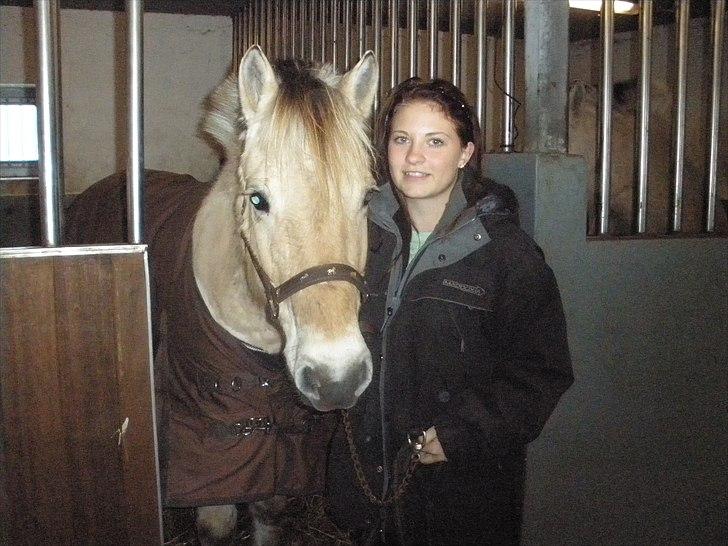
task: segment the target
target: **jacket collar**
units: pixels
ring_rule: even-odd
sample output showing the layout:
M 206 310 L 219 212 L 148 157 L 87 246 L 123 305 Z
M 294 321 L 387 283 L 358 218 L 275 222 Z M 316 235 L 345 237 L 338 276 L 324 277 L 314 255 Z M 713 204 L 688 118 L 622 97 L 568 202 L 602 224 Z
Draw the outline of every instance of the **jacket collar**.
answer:
M 461 170 L 443 214 L 435 229 L 435 233 L 443 233 L 452 231 L 476 217 L 482 218 L 487 215 L 494 215 L 518 223 L 518 204 L 512 191 L 505 186 L 489 180 L 481 181 L 476 179 L 475 173 L 469 167 Z M 392 183 L 388 182 L 380 187 L 380 192 L 376 193 L 369 203 L 369 216 L 372 221 L 389 231 L 395 233 L 399 231 L 395 217 L 400 208 L 399 201 L 395 195 Z

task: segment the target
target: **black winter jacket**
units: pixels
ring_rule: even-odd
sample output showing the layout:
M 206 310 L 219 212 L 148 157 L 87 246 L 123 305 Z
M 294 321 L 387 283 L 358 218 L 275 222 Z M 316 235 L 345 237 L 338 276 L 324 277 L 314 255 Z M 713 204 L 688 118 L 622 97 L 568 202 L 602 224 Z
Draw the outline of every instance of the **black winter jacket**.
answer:
M 556 282 L 537 245 L 517 226 L 515 199 L 506 187 L 491 183 L 484 187 L 466 171 L 454 188 L 442 219 L 419 253 L 408 264 L 410 229 L 388 184 L 370 203 L 370 240 L 366 275 L 371 294 L 361 311 L 362 328 L 375 361 L 375 376 L 355 408 L 349 411 L 354 441 L 368 483 L 376 496 L 390 496 L 406 472 L 408 452 L 406 433 L 435 427 L 448 462 L 418 466 L 401 500 L 383 509 L 368 500 L 356 478 L 344 429 L 341 425 L 333 443 L 328 472 L 328 497 L 333 519 L 365 543 L 454 544 L 515 544 L 519 540 L 526 445 L 537 437 L 559 399 L 573 381 L 564 316 Z

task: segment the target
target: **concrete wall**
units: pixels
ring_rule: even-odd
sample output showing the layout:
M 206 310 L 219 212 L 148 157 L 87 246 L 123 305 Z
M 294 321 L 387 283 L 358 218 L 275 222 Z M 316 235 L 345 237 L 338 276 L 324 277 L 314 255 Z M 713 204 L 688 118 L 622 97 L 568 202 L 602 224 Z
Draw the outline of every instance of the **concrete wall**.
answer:
M 728 542 L 728 498 L 728 469 L 724 461 L 728 450 L 728 327 L 728 246 L 725 238 L 700 238 L 632 240 L 587 240 L 585 236 L 584 162 L 577 157 L 521 154 L 487 156 L 488 175 L 512 186 L 520 198 L 525 227 L 542 246 L 560 284 L 566 312 L 576 379 L 542 434 L 530 448 L 523 543 L 535 545 L 578 544 L 715 544 Z
M 204 181 L 214 176 L 219 162 L 215 153 L 197 134 L 201 101 L 225 75 L 231 64 L 232 21 L 227 17 L 146 13 L 144 17 L 144 87 L 146 167 L 190 174 Z M 76 193 L 103 177 L 126 167 L 126 21 L 124 12 L 65 10 L 61 11 L 60 27 L 64 164 L 66 192 Z M 35 12 L 31 8 L 0 7 L 0 83 L 36 83 L 37 64 Z

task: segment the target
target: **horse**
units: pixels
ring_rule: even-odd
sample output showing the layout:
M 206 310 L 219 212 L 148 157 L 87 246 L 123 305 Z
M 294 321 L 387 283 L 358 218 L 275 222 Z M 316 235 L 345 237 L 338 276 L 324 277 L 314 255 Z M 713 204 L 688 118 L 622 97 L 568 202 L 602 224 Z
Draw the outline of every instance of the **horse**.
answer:
M 377 90 L 378 66 L 370 51 L 349 71 L 340 75 L 330 65 L 316 66 L 288 59 L 271 64 L 257 45 L 243 55 L 236 74 L 229 75 L 210 96 L 201 126 L 222 150 L 222 163 L 215 182 L 205 185 L 188 176 L 156 171 L 146 172 L 144 218 L 150 265 L 151 308 L 163 497 L 166 508 L 196 508 L 196 529 L 202 544 L 220 544 L 232 536 L 238 516 L 236 504 L 248 503 L 257 544 L 277 543 L 282 533 L 271 517 L 283 497 L 306 496 L 322 489 L 325 452 L 332 430 L 331 410 L 351 408 L 372 379 L 372 360 L 358 325 L 367 239 L 366 203 L 375 186 L 368 124 Z M 124 174 L 114 174 L 78 195 L 67 212 L 67 241 L 80 245 L 124 240 Z
M 615 83 L 613 91 L 612 130 L 612 176 L 610 192 L 610 235 L 628 235 L 635 232 L 636 134 L 639 98 L 636 80 Z M 661 235 L 671 232 L 672 196 L 672 159 L 671 142 L 673 131 L 673 95 L 666 81 L 658 79 L 652 81 L 646 234 Z M 578 80 L 570 83 L 568 110 L 569 154 L 584 156 L 587 165 L 588 197 L 588 233 L 594 235 L 596 231 L 597 126 L 599 95 L 597 87 Z M 699 233 L 703 230 L 706 202 L 705 196 L 707 181 L 705 146 L 696 145 L 706 143 L 704 124 L 699 117 L 689 115 L 686 121 L 686 140 L 683 172 L 682 233 Z M 728 156 L 720 154 L 718 168 L 718 202 L 716 208 L 715 233 L 720 234 L 728 233 L 726 206 L 728 202 Z

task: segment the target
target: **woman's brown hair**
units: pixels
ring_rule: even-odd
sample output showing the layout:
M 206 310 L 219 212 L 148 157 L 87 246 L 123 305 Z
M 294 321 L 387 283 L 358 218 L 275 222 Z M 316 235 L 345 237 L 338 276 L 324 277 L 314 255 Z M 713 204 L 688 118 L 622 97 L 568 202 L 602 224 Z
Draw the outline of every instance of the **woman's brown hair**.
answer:
M 479 176 L 481 172 L 482 134 L 478 119 L 461 90 L 451 83 L 442 79 L 425 80 L 415 77 L 404 81 L 393 88 L 388 98 L 384 103 L 376 120 L 374 134 L 374 143 L 377 154 L 377 175 L 380 184 L 390 180 L 387 152 L 393 116 L 401 104 L 416 102 L 429 102 L 439 106 L 445 115 L 454 125 L 462 146 L 472 141 L 474 145 L 474 151 L 467 165 Z

